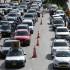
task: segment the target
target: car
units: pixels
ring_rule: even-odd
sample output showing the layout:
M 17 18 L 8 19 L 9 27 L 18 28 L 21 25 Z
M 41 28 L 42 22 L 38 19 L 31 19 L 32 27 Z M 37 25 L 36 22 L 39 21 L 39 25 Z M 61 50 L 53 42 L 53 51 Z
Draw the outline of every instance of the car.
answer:
M 36 9 L 37 13 L 37 16 L 40 17 L 40 12 L 41 14 L 39 7 L 40 6 L 34 5 L 36 6 L 32 5 L 31 5 L 30 9 Z
M 17 49 L 10 48 L 10 50 L 9 50 L 7 55 L 5 59 L 5 67 L 8 68 L 18 67 L 22 67 L 23 66 L 24 67 L 26 62 L 26 58 L 24 52 L 22 48 L 15 48 Z
M 61 16 L 62 17 L 64 17 L 65 14 L 63 10 L 59 9 L 57 10 L 56 10 L 55 14 L 57 14 Z
M 30 44 L 31 37 L 30 32 L 26 29 L 19 29 L 15 31 L 14 39 L 19 40 L 21 44 L 21 45 L 25 45 L 29 46 Z
M 4 24 L 0 25 L 0 31 L 2 35 L 2 37 L 10 37 L 11 35 L 12 29 L 11 31 L 11 26 L 8 22 L 8 21 L 5 22 L 8 24 L 2 23 Z
M 69 40 L 70 36 L 69 32 L 67 27 L 57 27 L 57 29 L 55 31 L 55 38 L 59 38 L 60 40 L 60 38 L 64 39 Z
M 42 1 L 40 0 L 35 0 L 37 1 L 33 1 L 36 2 L 39 6 L 40 9 L 42 5 Z
M 55 14 L 57 15 L 54 15 L 50 16 L 50 24 L 52 24 L 54 20 L 57 20 L 55 19 L 60 20 L 58 19 L 63 20 L 63 18 L 59 15 Z
M 21 16 L 16 13 L 18 12 L 13 12 L 15 13 L 9 13 L 5 16 L 6 20 L 8 18 L 12 18 L 16 19 Z
M 1 57 L 6 57 L 7 54 L 9 50 L 12 46 L 12 42 L 13 43 L 17 42 L 17 40 L 11 39 L 5 39 L 3 45 L 1 45 L 0 50 Z M 20 46 L 20 41 L 19 44 Z
M 36 23 L 35 16 L 34 15 L 30 13 L 26 13 L 24 16 L 24 19 L 29 19 L 33 21 L 33 25 L 34 24 Z
M 34 25 L 32 20 L 25 19 L 21 22 L 24 24 L 27 24 L 29 27 L 30 33 L 33 34 L 34 29 Z
M 37 13 L 35 9 L 30 9 L 26 12 L 28 13 L 32 13 L 31 14 L 35 15 L 36 22 L 37 20 L 38 22 L 38 18 Z
M 52 26 L 54 31 L 57 27 L 61 26 L 65 26 L 64 20 L 58 19 L 56 19 L 52 21 Z
M 24 12 L 27 12 L 27 8 L 28 9 L 26 4 L 21 4 L 23 5 L 19 5 L 19 8 L 23 8 Z
M 69 50 L 70 49 L 69 44 L 69 42 L 67 40 L 63 39 L 55 39 L 52 44 L 51 51 L 51 52 L 52 57 L 55 57 L 56 51 L 59 50 L 64 49 L 65 50 Z
M 67 69 L 65 68 L 69 69 L 68 68 L 70 69 L 70 50 L 57 50 L 57 51 L 53 60 L 53 69 L 60 68 L 62 68 Z

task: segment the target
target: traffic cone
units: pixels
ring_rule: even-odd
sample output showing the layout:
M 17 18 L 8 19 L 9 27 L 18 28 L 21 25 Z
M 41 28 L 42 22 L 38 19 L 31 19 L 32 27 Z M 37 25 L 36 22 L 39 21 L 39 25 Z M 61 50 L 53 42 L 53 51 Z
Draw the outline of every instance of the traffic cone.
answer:
M 39 31 L 38 32 L 37 39 L 40 38 Z
M 40 24 L 41 26 L 42 24 L 42 18 Z
M 33 51 L 33 53 L 32 58 L 36 58 L 37 56 L 36 52 L 36 48 L 34 46 Z
M 37 39 L 37 43 L 36 46 L 39 46 L 39 39 Z

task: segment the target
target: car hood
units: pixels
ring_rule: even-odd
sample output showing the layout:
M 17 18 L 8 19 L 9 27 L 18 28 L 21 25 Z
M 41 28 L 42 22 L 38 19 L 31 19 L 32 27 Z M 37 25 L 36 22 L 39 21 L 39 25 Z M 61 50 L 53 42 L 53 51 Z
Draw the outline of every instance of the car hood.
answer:
M 7 61 L 14 60 L 25 60 L 25 56 L 7 56 L 5 60 L 9 60 Z
M 55 61 L 56 60 L 60 62 L 70 62 L 70 57 L 55 57 Z

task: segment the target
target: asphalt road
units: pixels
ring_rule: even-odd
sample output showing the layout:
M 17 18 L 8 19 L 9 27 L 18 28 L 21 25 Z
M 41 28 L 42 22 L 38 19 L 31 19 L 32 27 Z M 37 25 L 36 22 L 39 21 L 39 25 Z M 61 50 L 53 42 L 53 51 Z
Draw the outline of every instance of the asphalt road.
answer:
M 52 60 L 50 55 L 51 49 L 52 41 L 54 37 L 54 33 L 51 29 L 51 25 L 49 23 L 49 15 L 50 14 L 46 13 L 43 15 L 43 19 L 42 16 L 38 19 L 38 21 L 35 26 L 34 29 L 34 33 L 31 38 L 31 42 L 30 46 L 24 47 L 22 47 L 27 55 L 26 54 L 26 59 L 27 59 L 25 67 L 23 67 L 19 69 L 12 69 L 15 70 L 52 70 L 52 65 L 51 67 L 52 63 Z M 5 69 L 4 64 L 4 60 L 0 60 L 0 70 L 13 70 L 11 69 Z M 35 45 L 36 50 L 37 58 L 31 58 L 33 54 L 33 49 Z M 37 34 L 39 30 L 40 35 L 39 42 L 39 46 L 36 46 L 37 40 Z M 0 44 L 2 44 L 4 40 L 4 39 L 5 38 L 1 39 Z M 40 25 L 41 21 L 42 19 L 42 25 Z

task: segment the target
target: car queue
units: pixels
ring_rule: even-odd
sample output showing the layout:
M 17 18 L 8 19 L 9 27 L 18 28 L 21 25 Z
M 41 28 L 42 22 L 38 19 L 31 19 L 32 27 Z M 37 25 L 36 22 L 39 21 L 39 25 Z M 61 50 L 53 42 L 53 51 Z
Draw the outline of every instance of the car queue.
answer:
M 0 49 L 0 53 L 1 57 L 0 55 L 1 58 L 5 58 L 5 66 L 6 68 L 11 67 L 18 67 L 25 66 L 26 60 L 25 54 L 23 49 L 22 48 L 22 47 L 27 46 L 31 45 L 30 44 L 31 39 L 31 35 L 32 35 L 34 31 L 34 27 L 37 21 L 38 21 L 38 17 L 40 17 L 40 9 L 42 5 L 41 2 L 37 1 L 39 2 L 35 2 L 31 3 L 30 2 L 28 3 L 24 2 L 25 3 L 21 3 L 18 5 L 11 4 L 13 5 L 9 4 L 7 4 L 9 8 L 9 9 L 7 7 L 6 11 L 8 9 L 9 11 L 10 12 L 5 11 L 3 14 L 3 18 L 5 19 L 0 19 L 0 30 L 1 38 L 11 38 L 9 39 L 5 39 L 3 45 L 0 45 L 1 46 Z M 3 4 L 2 5 L 6 8 L 5 6 L 7 5 Z M 29 8 L 29 4 L 30 3 L 30 5 L 30 6 Z
M 50 8 L 47 10 L 49 10 L 50 18 L 50 25 L 52 26 L 52 30 L 53 30 L 55 34 L 54 38 L 55 37 L 52 43 L 51 50 L 51 55 L 53 59 L 53 64 L 52 62 L 53 69 L 58 69 L 61 68 L 61 69 L 65 68 L 63 69 L 68 68 L 66 69 L 70 68 L 70 37 L 69 26 L 70 22 L 69 24 L 70 19 L 69 21 L 68 18 L 65 13 L 62 9 L 59 9 L 57 5 L 52 4 L 51 6 L 50 4 Z

